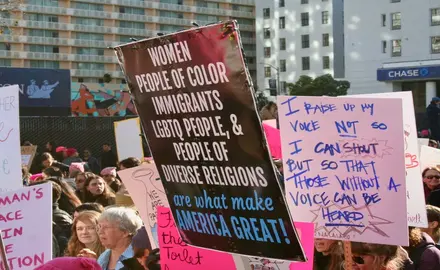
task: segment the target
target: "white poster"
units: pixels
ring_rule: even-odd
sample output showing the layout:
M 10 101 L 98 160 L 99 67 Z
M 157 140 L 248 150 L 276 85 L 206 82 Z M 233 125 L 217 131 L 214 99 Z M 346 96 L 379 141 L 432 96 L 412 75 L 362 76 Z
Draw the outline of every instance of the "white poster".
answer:
M 419 141 L 417 131 L 412 92 L 408 91 L 403 92 L 398 92 L 358 95 L 351 95 L 346 97 L 361 97 L 384 98 L 398 98 L 402 99 L 403 111 L 403 124 L 404 128 L 405 150 L 406 180 L 407 186 L 407 199 L 408 221 L 408 226 L 423 227 L 427 227 L 428 225 L 424 196 L 423 181 L 421 174 Z
M 12 86 L 4 87 L 0 88 L 0 192 L 4 192 L 14 190 L 22 187 L 22 178 L 21 167 L 22 161 L 21 157 L 20 138 L 19 111 L 19 88 L 17 84 Z
M 421 148 L 421 159 L 420 157 L 421 163 L 421 171 L 422 171 L 428 167 L 436 167 L 440 168 L 440 149 L 433 148 L 428 146 L 422 145 Z
M 119 161 L 131 157 L 135 157 L 143 161 L 144 157 L 142 143 L 141 132 L 139 118 L 130 119 L 114 122 L 114 127 L 118 158 Z
M 0 194 L 0 215 L 2 219 L 0 226 L 9 267 L 11 269 L 29 270 L 34 269 L 52 259 L 52 187 L 50 183 L 38 185 L 19 189 L 9 192 Z M 3 262 L 0 262 L 1 269 L 4 269 Z

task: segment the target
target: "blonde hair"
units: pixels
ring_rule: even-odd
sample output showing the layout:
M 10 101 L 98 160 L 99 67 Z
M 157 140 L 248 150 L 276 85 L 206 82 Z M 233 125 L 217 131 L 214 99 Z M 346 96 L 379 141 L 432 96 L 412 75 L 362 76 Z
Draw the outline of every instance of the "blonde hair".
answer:
M 86 223 L 92 223 L 96 229 L 98 224 L 98 220 L 100 213 L 93 211 L 83 211 L 75 218 L 72 227 L 72 235 L 68 243 L 67 248 L 65 252 L 65 256 L 76 257 L 82 249 L 86 248 L 84 244 L 79 241 L 78 236 L 76 231 L 76 227 L 79 220 L 80 221 Z M 98 257 L 105 250 L 98 237 L 97 240 L 94 244 L 91 250 L 96 253 Z

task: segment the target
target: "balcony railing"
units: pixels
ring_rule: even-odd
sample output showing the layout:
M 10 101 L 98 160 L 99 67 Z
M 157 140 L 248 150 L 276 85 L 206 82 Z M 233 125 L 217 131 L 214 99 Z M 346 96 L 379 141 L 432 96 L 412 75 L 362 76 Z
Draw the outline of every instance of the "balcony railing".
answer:
M 101 78 L 105 75 L 103 74 L 109 73 L 115 78 L 124 78 L 124 76 L 122 72 L 120 71 L 112 71 L 110 72 L 106 70 L 93 70 L 75 69 L 71 69 L 71 76 L 80 77 L 99 77 Z
M 0 50 L 0 57 L 9 58 L 15 58 L 37 60 L 42 60 L 65 61 L 83 62 L 104 63 L 117 63 L 117 60 L 116 56 L 110 56 L 88 55 L 71 54 L 61 53 L 57 53 L 35 52 L 24 52 L 12 51 Z
M 105 48 L 109 47 L 113 47 L 122 44 L 123 42 L 91 40 L 72 39 L 64 38 L 39 37 L 35 36 L 18 36 L 4 35 L 0 35 L 0 42 L 19 43 L 41 44 L 44 45 L 62 45 L 69 46 L 90 47 Z

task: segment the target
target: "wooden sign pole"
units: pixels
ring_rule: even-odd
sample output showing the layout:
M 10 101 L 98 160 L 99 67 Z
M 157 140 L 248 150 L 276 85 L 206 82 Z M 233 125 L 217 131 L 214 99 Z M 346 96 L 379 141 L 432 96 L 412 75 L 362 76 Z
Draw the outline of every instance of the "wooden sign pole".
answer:
M 8 261 L 4 244 L 2 235 L 0 230 L 0 250 L 2 261 L 3 261 L 3 265 L 5 270 L 10 270 L 10 268 L 8 264 Z
M 349 241 L 343 241 L 344 250 L 345 266 L 345 270 L 352 270 L 352 257 L 351 246 L 351 242 Z

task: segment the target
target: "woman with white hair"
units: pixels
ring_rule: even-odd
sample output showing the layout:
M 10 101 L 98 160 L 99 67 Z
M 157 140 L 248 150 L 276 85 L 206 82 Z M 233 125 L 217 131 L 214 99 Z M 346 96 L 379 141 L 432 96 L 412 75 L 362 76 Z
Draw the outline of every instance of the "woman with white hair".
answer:
M 98 257 L 98 263 L 102 268 L 104 270 L 118 270 L 124 267 L 122 261 L 133 257 L 134 255 L 133 249 L 131 244 L 132 238 L 137 232 L 137 231 L 142 225 L 142 221 L 133 209 L 122 207 L 109 207 L 102 213 L 98 220 L 98 233 L 101 243 L 107 249 Z

